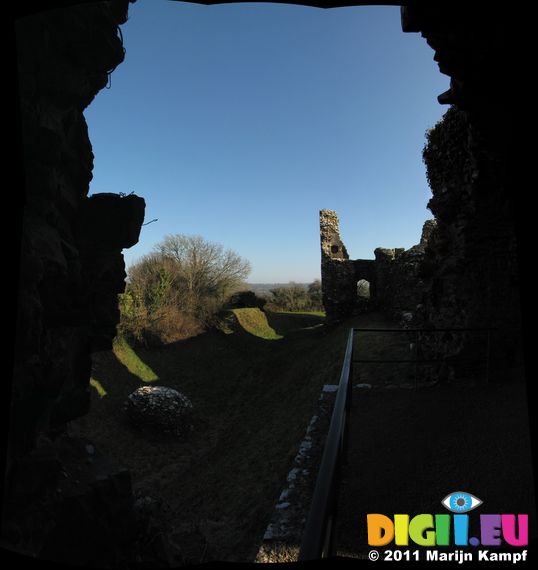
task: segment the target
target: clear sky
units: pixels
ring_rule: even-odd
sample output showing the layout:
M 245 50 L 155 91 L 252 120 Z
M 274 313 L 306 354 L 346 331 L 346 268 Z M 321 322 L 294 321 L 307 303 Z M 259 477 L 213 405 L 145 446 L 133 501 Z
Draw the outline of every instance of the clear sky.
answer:
M 409 247 L 418 242 L 423 221 L 432 217 L 426 206 L 430 196 L 421 155 L 426 130 L 434 125 L 446 110 L 435 98 L 450 85 L 433 60 L 434 52 L 418 34 L 401 32 L 399 7 L 351 7 L 326 10 L 286 4 L 246 3 L 207 6 L 167 0 L 139 0 L 131 7 L 129 20 L 122 28 L 127 59 L 112 74 L 110 88 L 102 90 L 85 112 L 95 156 L 94 178 L 89 192 L 134 192 L 146 199 L 146 220 L 159 220 L 142 228 L 139 244 L 124 252 L 128 265 L 147 252 L 168 233 L 198 234 L 234 250 L 253 264 L 249 282 L 309 282 L 320 276 L 319 209 L 335 209 L 340 216 L 342 236 L 352 258 L 372 258 L 375 247 Z

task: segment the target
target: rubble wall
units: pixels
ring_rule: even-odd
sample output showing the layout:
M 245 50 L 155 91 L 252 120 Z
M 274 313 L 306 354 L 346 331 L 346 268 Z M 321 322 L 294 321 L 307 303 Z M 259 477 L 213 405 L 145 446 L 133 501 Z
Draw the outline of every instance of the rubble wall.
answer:
M 323 303 L 329 321 L 338 321 L 366 308 L 382 310 L 395 319 L 401 318 L 403 313 L 414 314 L 422 300 L 424 286 L 419 269 L 425 254 L 425 247 L 435 227 L 435 220 L 425 221 L 420 242 L 408 250 L 401 248 L 390 249 L 377 247 L 374 260 L 350 260 L 347 251 L 340 235 L 338 218 L 336 212 L 323 209 L 320 213 L 320 234 L 322 259 L 321 263 Z M 367 305 L 357 295 L 357 282 L 364 279 L 370 283 L 370 298 Z
M 134 195 L 104 194 L 88 195 L 94 159 L 83 112 L 109 80 L 109 74 L 125 59 L 119 25 L 127 20 L 128 0 L 113 0 L 43 11 L 17 20 L 16 30 L 24 172 L 24 201 L 15 346 L 2 532 L 2 545 L 30 555 L 66 562 L 84 559 L 86 565 L 109 565 L 130 536 L 129 515 L 131 492 L 129 473 L 107 460 L 98 460 L 99 455 L 89 443 L 72 439 L 67 432 L 67 422 L 88 412 L 90 398 L 91 352 L 110 348 L 119 317 L 117 295 L 124 290 L 125 271 L 122 250 L 136 244 L 144 217 L 145 200 Z

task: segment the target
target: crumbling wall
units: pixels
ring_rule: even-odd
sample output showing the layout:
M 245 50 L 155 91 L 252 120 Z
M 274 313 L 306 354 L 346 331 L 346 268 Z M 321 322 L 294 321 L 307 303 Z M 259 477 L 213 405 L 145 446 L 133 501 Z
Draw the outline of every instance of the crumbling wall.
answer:
M 435 52 L 434 58 L 441 72 L 450 76 L 450 89 L 438 96 L 439 103 L 452 105 L 440 123 L 429 132 L 424 158 L 432 194 L 429 207 L 439 223 L 430 240 L 422 268 L 427 294 L 417 323 L 430 327 L 493 327 L 490 350 L 491 358 L 490 371 L 504 379 L 506 369 L 522 364 L 521 315 L 518 251 L 527 246 L 522 238 L 530 220 L 519 200 L 520 193 L 514 182 L 520 167 L 520 152 L 515 146 L 513 117 L 519 103 L 517 97 L 518 90 L 514 64 L 520 47 L 506 31 L 519 29 L 516 21 L 521 15 L 515 10 L 487 10 L 471 4 L 433 6 L 430 2 L 402 7 L 402 29 L 406 32 L 420 32 Z M 486 353 L 484 335 L 470 333 L 459 337 L 458 342 L 438 341 L 432 352 L 435 356 L 475 357 Z M 530 259 L 527 254 L 519 257 L 521 263 Z
M 421 269 L 425 254 L 426 247 L 436 226 L 436 220 L 427 220 L 423 226 L 420 242 L 407 250 L 403 248 L 376 248 L 374 252 L 375 256 L 376 292 L 377 308 L 382 310 L 389 316 L 396 320 L 402 319 L 410 321 L 422 304 L 426 285 L 422 279 Z
M 129 535 L 124 519 L 129 517 L 130 475 L 109 462 L 99 461 L 99 467 L 86 477 L 98 455 L 89 443 L 72 440 L 66 433 L 66 422 L 87 412 L 90 398 L 91 351 L 110 348 L 118 319 L 117 294 L 123 290 L 125 274 L 122 250 L 136 243 L 144 216 L 144 200 L 138 197 L 107 194 L 88 195 L 93 165 L 93 155 L 83 111 L 108 81 L 110 73 L 125 57 L 118 25 L 126 21 L 129 0 L 114 0 L 46 11 L 17 20 L 16 31 L 25 179 L 25 198 L 20 256 L 20 278 L 3 519 L 3 544 L 35 556 L 71 562 L 83 559 L 85 564 L 99 566 L 115 557 Z
M 506 164 L 493 139 L 483 132 L 479 124 L 470 120 L 469 113 L 452 107 L 429 133 L 424 155 L 432 196 L 428 206 L 439 222 L 427 248 L 422 273 L 427 285 L 427 292 L 420 321 L 426 326 L 441 327 L 493 328 L 491 352 L 495 364 L 492 369 L 516 364 L 520 357 L 520 305 L 518 279 L 517 246 L 512 198 L 506 190 L 505 172 Z M 484 352 L 484 338 L 477 334 L 469 334 L 459 345 L 440 344 L 438 351 L 442 353 L 452 350 L 460 355 Z
M 321 262 L 323 303 L 329 321 L 336 321 L 347 317 L 364 308 L 365 304 L 357 298 L 357 281 L 364 279 L 370 283 L 370 297 L 368 307 L 382 310 L 394 318 L 400 318 L 404 312 L 413 315 L 422 299 L 424 285 L 419 269 L 425 254 L 425 248 L 435 227 L 435 220 L 426 221 L 423 228 L 420 243 L 407 250 L 400 248 L 393 249 L 379 248 L 375 250 L 375 260 L 349 260 L 349 256 L 340 235 L 337 214 L 331 210 L 321 210 L 320 215 L 320 229 L 322 258 Z

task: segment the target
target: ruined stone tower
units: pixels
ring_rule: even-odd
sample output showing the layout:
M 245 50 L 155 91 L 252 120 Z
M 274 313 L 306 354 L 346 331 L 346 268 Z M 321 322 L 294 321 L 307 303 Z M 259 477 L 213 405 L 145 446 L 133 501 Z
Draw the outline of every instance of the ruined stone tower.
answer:
M 325 209 L 320 211 L 321 270 L 322 282 L 322 297 L 328 321 L 336 321 L 352 313 L 357 298 L 357 281 L 355 275 L 355 267 L 353 261 L 349 261 L 349 256 L 345 246 L 340 236 L 338 216 L 335 211 Z
M 346 260 L 350 258 L 340 236 L 339 225 L 339 220 L 336 211 L 325 209 L 320 211 L 320 233 L 322 256 L 322 260 L 326 258 L 331 260 L 335 259 Z

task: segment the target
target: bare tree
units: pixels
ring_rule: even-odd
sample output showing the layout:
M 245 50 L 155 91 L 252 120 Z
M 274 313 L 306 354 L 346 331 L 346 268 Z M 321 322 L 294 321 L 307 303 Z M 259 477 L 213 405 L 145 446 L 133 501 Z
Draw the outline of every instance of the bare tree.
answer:
M 153 252 L 144 256 L 128 269 L 128 282 L 124 296 L 120 296 L 120 307 L 122 315 L 119 331 L 138 340 L 151 337 L 168 341 L 187 336 L 186 330 L 198 332 L 211 322 L 214 316 L 222 307 L 230 295 L 244 287 L 244 282 L 250 272 L 250 263 L 231 250 L 226 250 L 219 244 L 210 242 L 199 236 L 177 235 L 168 235 L 155 247 Z
M 188 292 L 198 297 L 213 297 L 221 300 L 237 290 L 244 282 L 250 272 L 250 263 L 231 250 L 225 250 L 221 244 L 210 242 L 199 236 L 176 234 L 166 236 L 161 243 L 156 246 L 155 250 L 162 259 L 175 264 L 175 278 L 186 288 Z

